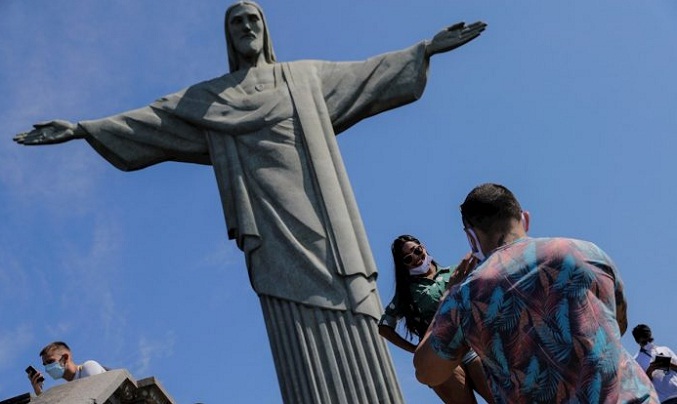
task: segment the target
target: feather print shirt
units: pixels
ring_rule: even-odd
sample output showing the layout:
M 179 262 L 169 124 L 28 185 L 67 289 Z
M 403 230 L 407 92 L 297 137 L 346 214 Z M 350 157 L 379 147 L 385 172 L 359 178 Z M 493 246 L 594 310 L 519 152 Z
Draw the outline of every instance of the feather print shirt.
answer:
M 625 301 L 623 284 L 610 258 L 594 244 L 578 240 L 559 238 L 523 238 L 496 250 L 462 283 L 454 287 L 441 303 L 431 328 L 431 344 L 437 354 L 446 359 L 458 359 L 471 347 L 482 359 L 496 403 L 658 403 L 655 391 L 645 374 L 621 344 L 621 323 L 625 329 Z

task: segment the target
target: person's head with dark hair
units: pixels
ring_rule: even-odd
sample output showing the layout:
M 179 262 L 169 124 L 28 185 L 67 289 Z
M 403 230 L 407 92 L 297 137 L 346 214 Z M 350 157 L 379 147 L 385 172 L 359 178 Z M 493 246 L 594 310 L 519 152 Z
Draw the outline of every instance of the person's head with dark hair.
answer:
M 485 232 L 493 231 L 505 231 L 510 225 L 511 219 L 521 220 L 522 210 L 520 205 L 516 198 L 511 191 L 502 185 L 490 183 L 486 183 L 476 187 L 468 194 L 464 202 L 460 207 L 463 220 L 465 226 L 479 229 Z
M 73 379 L 77 371 L 77 366 L 73 360 L 72 353 L 69 347 L 65 342 L 60 341 L 56 341 L 49 344 L 42 349 L 39 354 L 45 367 L 45 371 L 54 379 L 58 379 L 63 378 L 69 381 Z
M 396 271 L 396 273 L 404 273 L 408 275 L 408 268 L 414 260 L 416 254 L 409 254 L 409 252 L 404 250 L 405 244 L 409 243 L 413 245 L 414 247 L 419 246 L 423 247 L 421 242 L 416 237 L 404 234 L 397 237 L 391 244 L 391 251 Z M 405 255 L 408 258 L 405 260 Z
M 460 207 L 464 228 L 474 253 L 480 260 L 484 259 L 489 252 L 505 244 L 525 236 L 529 223 L 529 213 L 523 211 L 518 201 L 512 192 L 504 186 L 492 183 L 487 183 L 475 187 L 468 195 Z
M 226 11 L 224 25 L 228 54 L 229 68 L 231 73 L 245 67 L 252 67 L 261 62 L 273 64 L 276 60 L 268 27 L 263 11 L 259 5 L 252 1 L 240 1 L 230 6 Z
M 421 337 L 427 327 L 427 323 L 422 322 L 414 305 L 410 286 L 412 282 L 412 277 L 424 275 L 429 272 L 432 265 L 435 269 L 437 264 L 429 255 L 425 247 L 416 237 L 404 234 L 397 237 L 393 242 L 391 246 L 391 251 L 395 269 L 395 300 L 399 310 L 403 315 L 405 327 L 408 333 Z
M 65 342 L 60 341 L 56 341 L 49 344 L 42 349 L 39 354 L 41 357 L 49 354 L 56 350 L 62 351 L 66 351 L 70 353 L 71 351 L 69 347 Z
M 640 324 L 632 329 L 632 334 L 636 342 L 641 346 L 643 346 L 654 341 L 651 330 L 649 326 L 645 324 Z

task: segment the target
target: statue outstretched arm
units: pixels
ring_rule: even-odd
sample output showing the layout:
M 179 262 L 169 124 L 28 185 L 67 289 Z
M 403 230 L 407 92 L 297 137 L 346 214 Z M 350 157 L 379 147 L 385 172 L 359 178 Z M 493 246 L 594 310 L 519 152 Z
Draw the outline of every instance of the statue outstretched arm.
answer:
M 63 143 L 75 139 L 80 139 L 86 137 L 86 131 L 78 125 L 67 121 L 59 120 L 43 122 L 34 125 L 34 128 L 28 132 L 18 134 L 12 139 L 17 143 L 25 145 L 45 145 Z
M 479 36 L 486 28 L 487 24 L 483 22 L 479 21 L 466 26 L 464 22 L 458 23 L 446 28 L 435 35 L 426 45 L 426 56 L 429 57 L 436 54 L 453 50 L 471 41 Z

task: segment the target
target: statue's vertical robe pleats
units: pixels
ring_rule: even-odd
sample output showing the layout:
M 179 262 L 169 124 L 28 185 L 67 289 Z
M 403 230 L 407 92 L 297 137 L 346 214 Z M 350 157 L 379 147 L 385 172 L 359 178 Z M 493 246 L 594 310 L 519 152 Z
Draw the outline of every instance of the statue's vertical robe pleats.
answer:
M 402 403 L 403 399 L 385 342 L 378 334 L 375 320 L 369 316 L 345 311 L 321 309 L 267 296 L 260 296 L 261 303 L 284 402 L 289 404 L 346 403 Z

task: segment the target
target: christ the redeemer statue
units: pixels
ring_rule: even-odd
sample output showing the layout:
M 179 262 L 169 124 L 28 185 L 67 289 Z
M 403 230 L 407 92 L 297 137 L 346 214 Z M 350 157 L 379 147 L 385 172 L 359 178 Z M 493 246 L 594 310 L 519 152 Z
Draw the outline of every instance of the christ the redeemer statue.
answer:
M 166 96 L 147 106 L 102 119 L 72 123 L 58 120 L 35 125 L 32 131 L 15 136 L 14 141 L 26 145 L 46 145 L 84 138 L 99 154 L 120 170 L 133 171 L 166 161 L 174 161 L 213 165 L 230 236 L 244 253 L 252 287 L 260 298 L 283 398 L 286 403 L 402 403 L 402 398 L 387 347 L 376 331 L 376 320 L 381 316 L 381 305 L 376 289 L 376 269 L 354 197 L 340 155 L 335 136 L 365 118 L 417 100 L 424 90 L 429 57 L 458 47 L 477 37 L 486 27 L 485 23 L 457 24 L 409 48 L 357 62 L 300 61 L 277 63 L 264 15 L 258 4 L 246 1 L 229 6 L 225 16 L 225 31 L 231 72 Z

